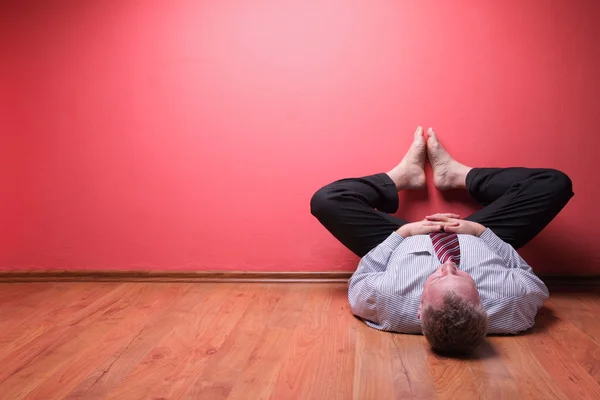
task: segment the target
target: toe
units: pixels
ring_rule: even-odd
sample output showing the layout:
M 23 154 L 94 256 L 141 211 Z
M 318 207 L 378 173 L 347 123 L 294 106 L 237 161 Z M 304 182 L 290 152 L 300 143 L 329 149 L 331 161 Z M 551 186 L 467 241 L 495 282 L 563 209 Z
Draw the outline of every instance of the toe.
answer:
M 420 126 L 418 126 L 414 134 L 415 138 L 415 140 L 419 140 L 423 138 L 423 128 Z
M 435 133 L 433 129 L 433 128 L 430 127 L 427 132 L 428 138 L 428 139 L 437 140 L 436 134 Z

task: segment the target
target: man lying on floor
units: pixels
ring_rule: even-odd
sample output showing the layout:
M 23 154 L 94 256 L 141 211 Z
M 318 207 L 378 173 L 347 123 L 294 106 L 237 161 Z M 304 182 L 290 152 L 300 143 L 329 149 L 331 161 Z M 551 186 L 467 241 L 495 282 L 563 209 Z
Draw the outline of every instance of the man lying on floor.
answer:
M 471 168 L 454 160 L 440 144 L 434 131 L 430 128 L 425 135 L 420 126 L 415 133 L 414 141 L 403 160 L 388 173 L 337 181 L 320 189 L 311 199 L 311 212 L 342 244 L 362 258 L 349 283 L 349 301 L 354 314 L 376 329 L 406 333 L 423 333 L 434 350 L 447 353 L 462 353 L 471 351 L 485 339 L 486 334 L 515 334 L 533 326 L 536 313 L 548 297 L 548 289 L 515 250 L 529 242 L 557 215 L 573 196 L 571 179 L 562 172 L 551 169 L 505 168 Z M 396 212 L 399 206 L 398 191 L 425 188 L 424 164 L 427 157 L 432 166 L 435 186 L 438 190 L 465 189 L 483 208 L 464 220 L 453 214 L 435 214 L 413 224 L 389 214 Z

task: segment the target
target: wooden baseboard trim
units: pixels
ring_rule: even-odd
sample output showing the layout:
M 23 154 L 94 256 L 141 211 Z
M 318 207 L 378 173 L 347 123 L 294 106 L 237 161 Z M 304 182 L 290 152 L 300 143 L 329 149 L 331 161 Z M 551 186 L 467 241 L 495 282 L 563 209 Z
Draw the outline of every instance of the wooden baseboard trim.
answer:
M 229 271 L 0 271 L 0 283 L 33 282 L 288 282 L 293 283 L 304 282 L 308 283 L 321 282 L 337 282 L 346 283 L 353 273 L 349 271 L 325 272 L 257 272 Z M 555 275 L 541 275 L 540 278 L 549 286 L 600 286 L 600 275 L 575 275 L 571 276 Z
M 12 272 L 6 271 L 0 271 L 0 282 L 4 283 L 17 282 L 140 282 L 342 282 L 346 283 L 352 274 L 351 272 L 256 272 L 230 271 L 16 271 Z

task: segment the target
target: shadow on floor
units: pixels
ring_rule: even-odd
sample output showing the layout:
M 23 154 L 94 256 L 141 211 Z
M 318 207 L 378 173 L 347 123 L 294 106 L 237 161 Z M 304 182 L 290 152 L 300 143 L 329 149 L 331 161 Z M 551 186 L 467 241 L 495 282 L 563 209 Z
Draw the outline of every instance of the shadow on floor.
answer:
M 432 354 L 439 359 L 452 359 L 470 361 L 484 360 L 499 357 L 498 353 L 494 347 L 489 341 L 486 341 L 476 349 L 474 353 L 461 355 L 453 354 L 442 354 L 431 350 Z
M 529 335 L 537 333 L 547 332 L 555 323 L 559 321 L 559 318 L 554 314 L 553 310 L 547 307 L 542 306 L 538 312 L 536 316 L 535 323 L 534 327 L 520 335 Z

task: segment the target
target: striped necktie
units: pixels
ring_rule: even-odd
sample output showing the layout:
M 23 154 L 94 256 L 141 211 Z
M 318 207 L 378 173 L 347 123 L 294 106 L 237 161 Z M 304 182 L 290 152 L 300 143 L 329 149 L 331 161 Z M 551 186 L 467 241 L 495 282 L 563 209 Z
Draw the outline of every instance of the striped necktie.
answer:
M 442 264 L 450 260 L 458 267 L 460 263 L 460 248 L 457 234 L 453 233 L 439 232 L 430 233 L 430 235 L 436 255 Z

